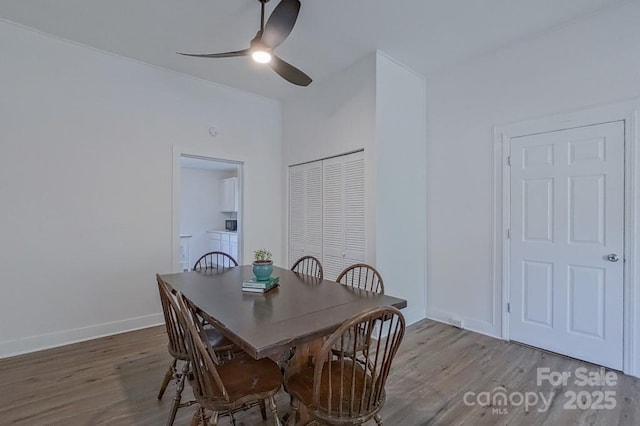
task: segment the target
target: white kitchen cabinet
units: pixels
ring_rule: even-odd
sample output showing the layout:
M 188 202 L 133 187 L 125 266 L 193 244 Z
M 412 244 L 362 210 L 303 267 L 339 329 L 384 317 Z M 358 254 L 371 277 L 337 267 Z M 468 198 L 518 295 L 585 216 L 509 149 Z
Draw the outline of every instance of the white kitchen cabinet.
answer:
M 208 231 L 209 238 L 211 242 L 211 251 L 217 251 L 222 252 L 228 254 L 238 261 L 238 237 L 237 233 L 220 231 Z
M 221 187 L 220 190 L 220 210 L 223 212 L 238 212 L 238 203 L 239 199 L 238 192 L 238 177 L 232 177 L 230 178 L 222 179 L 220 182 Z
M 220 251 L 222 251 L 222 252 L 230 255 L 230 242 L 229 235 L 227 234 L 220 234 L 221 238 L 220 240 L 221 242 L 221 247 Z
M 230 250 L 229 254 L 235 259 L 238 261 L 238 239 L 237 235 L 230 234 Z
M 215 232 L 209 232 L 209 237 L 211 241 L 211 251 L 221 251 L 221 233 Z

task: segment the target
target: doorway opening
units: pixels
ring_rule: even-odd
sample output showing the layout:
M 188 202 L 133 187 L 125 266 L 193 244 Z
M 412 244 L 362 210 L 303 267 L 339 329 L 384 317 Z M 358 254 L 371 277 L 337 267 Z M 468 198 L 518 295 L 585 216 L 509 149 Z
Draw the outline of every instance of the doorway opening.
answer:
M 174 178 L 174 241 L 177 235 L 178 246 L 177 263 L 174 255 L 174 268 L 179 271 L 191 270 L 196 261 L 203 255 L 212 251 L 223 252 L 231 256 L 240 264 L 241 260 L 242 204 L 242 163 L 233 161 L 180 153 L 178 164 L 174 164 L 174 170 L 178 174 Z

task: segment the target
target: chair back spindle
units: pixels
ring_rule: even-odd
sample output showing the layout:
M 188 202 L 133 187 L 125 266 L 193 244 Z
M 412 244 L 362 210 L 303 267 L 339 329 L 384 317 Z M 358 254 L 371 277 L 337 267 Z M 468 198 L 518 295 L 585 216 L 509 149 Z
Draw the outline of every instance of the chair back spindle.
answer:
M 336 281 L 339 283 L 363 290 L 384 294 L 384 289 L 383 280 L 379 272 L 373 267 L 363 263 L 348 266 L 338 277 Z
M 225 270 L 234 267 L 238 266 L 238 263 L 233 257 L 226 253 L 217 251 L 213 251 L 205 254 L 200 257 L 195 263 L 193 269 L 194 271 L 211 270 Z
M 177 300 L 182 316 L 183 326 L 186 330 L 186 341 L 192 367 L 193 377 L 193 392 L 197 399 L 202 398 L 206 398 L 214 400 L 219 399 L 229 402 L 229 395 L 219 374 L 216 367 L 219 363 L 217 356 L 207 341 L 205 331 L 195 308 L 191 302 L 179 294 Z
M 312 256 L 303 256 L 297 260 L 291 268 L 291 271 L 306 275 L 317 277 L 321 280 L 323 279 L 323 269 L 321 264 L 319 260 Z

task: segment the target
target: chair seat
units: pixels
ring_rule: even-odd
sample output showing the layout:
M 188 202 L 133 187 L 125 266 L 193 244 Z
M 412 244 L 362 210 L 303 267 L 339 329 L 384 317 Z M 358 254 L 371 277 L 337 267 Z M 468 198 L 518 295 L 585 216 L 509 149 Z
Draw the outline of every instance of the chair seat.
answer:
M 221 392 L 216 385 L 213 390 L 213 395 L 218 398 L 209 400 L 214 407 L 227 404 L 231 406 L 246 402 L 247 400 L 264 399 L 274 395 L 280 388 L 282 384 L 282 375 L 279 368 L 276 363 L 266 357 L 260 360 L 255 360 L 246 353 L 242 352 L 237 354 L 230 360 L 221 365 L 217 366 L 218 373 L 228 393 L 230 403 L 226 403 Z M 212 376 L 211 383 L 216 383 Z
M 331 361 L 331 386 L 329 386 L 329 365 L 325 365 L 322 372 L 320 395 L 320 407 L 313 407 L 313 389 L 314 367 L 310 366 L 288 378 L 285 384 L 285 388 L 290 395 L 306 406 L 312 408 L 321 408 L 328 411 L 328 400 L 329 388 L 333 389 L 331 396 L 331 413 L 338 415 L 341 397 L 340 392 L 335 390 L 340 388 L 341 380 L 344 387 L 342 402 L 343 415 L 348 415 L 350 409 L 354 412 L 359 412 L 364 386 L 365 374 L 363 366 L 350 360 L 344 360 L 344 365 L 342 370 L 340 361 Z M 371 392 L 371 374 L 366 374 L 367 390 L 364 396 L 364 406 L 368 405 Z M 355 368 L 355 393 L 357 397 L 352 406 L 347 396 L 351 394 L 351 380 Z

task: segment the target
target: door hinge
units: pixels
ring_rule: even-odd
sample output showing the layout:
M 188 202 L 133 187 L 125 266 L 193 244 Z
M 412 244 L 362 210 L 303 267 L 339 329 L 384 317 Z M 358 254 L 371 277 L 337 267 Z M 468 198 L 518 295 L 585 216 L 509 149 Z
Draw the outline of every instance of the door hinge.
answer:
M 507 313 L 511 313 L 510 304 L 508 301 L 507 306 Z
M 510 239 L 511 237 L 510 233 L 510 229 L 507 229 L 507 239 Z
M 511 158 L 510 154 L 507 158 L 507 165 L 510 166 L 511 166 Z

